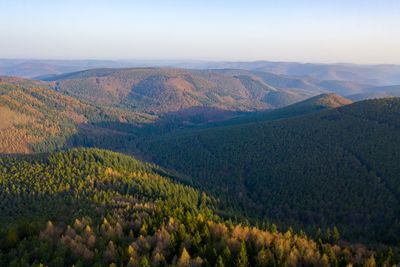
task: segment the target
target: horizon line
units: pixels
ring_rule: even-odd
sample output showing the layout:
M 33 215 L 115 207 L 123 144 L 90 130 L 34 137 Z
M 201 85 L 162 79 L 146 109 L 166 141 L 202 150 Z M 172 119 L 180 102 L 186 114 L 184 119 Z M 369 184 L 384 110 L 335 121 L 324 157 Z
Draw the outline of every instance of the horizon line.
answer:
M 29 61 L 50 61 L 79 62 L 88 61 L 99 62 L 104 61 L 108 62 L 133 63 L 143 61 L 141 62 L 166 63 L 170 62 L 173 63 L 255 63 L 259 62 L 260 63 L 264 62 L 273 63 L 290 63 L 301 64 L 308 65 L 306 64 L 325 65 L 347 65 L 370 66 L 379 66 L 383 65 L 390 66 L 400 66 L 400 62 L 398 63 L 367 63 L 345 62 L 331 62 L 313 61 L 279 60 L 260 59 L 250 60 L 220 59 L 222 60 L 214 59 L 173 59 L 175 58 L 167 59 L 135 58 L 113 58 L 115 59 L 109 58 L 70 58 L 47 58 L 31 57 L 33 58 L 25 57 L 0 57 L 0 60 Z

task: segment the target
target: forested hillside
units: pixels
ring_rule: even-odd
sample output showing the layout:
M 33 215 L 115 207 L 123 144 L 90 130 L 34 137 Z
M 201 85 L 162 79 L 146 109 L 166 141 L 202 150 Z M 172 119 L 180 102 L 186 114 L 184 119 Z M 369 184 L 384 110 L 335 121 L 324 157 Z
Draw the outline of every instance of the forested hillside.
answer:
M 210 125 L 216 126 L 240 124 L 260 121 L 262 122 L 289 118 L 294 117 L 301 116 L 324 110 L 329 109 L 337 108 L 342 106 L 351 104 L 352 101 L 332 93 L 327 94 L 321 94 L 285 107 L 277 109 L 257 112 L 247 113 L 232 119 L 226 120 L 212 124 L 206 125 L 206 126 L 210 127 Z
M 188 186 L 174 182 L 166 173 L 156 166 L 142 163 L 130 157 L 103 150 L 82 149 L 59 153 L 0 159 L 0 242 L 0 266 L 204 266 L 288 266 L 309 265 L 328 266 L 333 265 L 344 266 L 348 263 L 371 266 L 394 263 L 396 259 L 391 251 L 372 252 L 361 246 L 353 247 L 342 247 L 334 244 L 340 237 L 336 234 L 333 238 L 322 236 L 315 242 L 303 233 L 297 234 L 289 230 L 284 233 L 278 232 L 273 225 L 265 225 L 264 229 L 235 224 L 230 221 L 223 221 L 213 213 L 213 199 Z
M 351 96 L 355 100 L 398 95 L 396 86 L 388 86 L 376 87 L 373 80 L 370 85 L 367 78 L 359 80 L 356 75 L 349 75 L 349 81 L 335 75 L 328 80 L 322 80 L 313 76 L 301 75 L 292 75 L 271 73 L 259 68 L 251 69 L 217 69 L 201 70 L 170 68 L 128 68 L 124 69 L 95 69 L 52 76 L 43 79 L 52 82 L 52 87 L 59 91 L 67 93 L 81 100 L 85 100 L 98 105 L 105 105 L 117 107 L 123 106 L 135 111 L 156 114 L 167 114 L 172 112 L 183 111 L 196 107 L 211 108 L 234 111 L 251 111 L 284 107 L 319 94 L 332 92 L 344 96 Z M 321 70 L 329 66 L 319 66 Z
M 0 81 L 0 154 L 29 153 L 33 152 L 48 151 L 63 148 L 66 144 L 71 136 L 77 133 L 79 125 L 86 125 L 86 128 L 91 128 L 90 125 L 98 124 L 102 121 L 103 125 L 111 122 L 138 123 L 149 122 L 155 119 L 153 116 L 130 111 L 125 109 L 109 108 L 100 107 L 57 92 L 51 89 L 49 84 L 40 82 L 15 78 L 2 77 Z M 95 128 L 92 133 L 100 132 L 99 129 Z
M 167 68 L 134 68 L 132 69 L 97 69 L 56 76 L 46 79 L 55 82 L 55 89 L 92 102 L 115 106 L 126 106 L 142 112 L 161 113 L 175 112 L 193 107 L 210 107 L 228 110 L 241 110 L 245 111 L 281 107 L 308 98 L 325 90 L 311 84 L 304 85 L 301 79 L 286 78 L 264 73 L 258 74 L 240 71 L 191 70 Z
M 254 218 L 267 218 L 281 225 L 301 226 L 311 232 L 319 228 L 337 227 L 346 239 L 356 241 L 374 242 L 397 245 L 399 241 L 397 234 L 400 230 L 399 216 L 400 182 L 398 178 L 400 152 L 400 99 L 384 99 L 360 102 L 338 108 L 284 120 L 259 122 L 217 127 L 179 134 L 161 136 L 152 140 L 143 140 L 140 144 L 142 151 L 147 151 L 157 163 L 177 170 L 192 177 L 193 184 L 199 188 L 220 196 L 220 209 L 227 214 L 236 214 L 238 210 L 242 215 Z

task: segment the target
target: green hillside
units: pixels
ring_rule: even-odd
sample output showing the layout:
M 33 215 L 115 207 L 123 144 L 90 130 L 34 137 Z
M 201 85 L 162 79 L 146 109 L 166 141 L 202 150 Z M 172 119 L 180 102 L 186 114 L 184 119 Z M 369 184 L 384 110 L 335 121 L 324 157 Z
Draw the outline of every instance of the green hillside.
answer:
M 86 98 L 68 92 L 58 92 L 52 89 L 55 84 L 44 82 L 8 77 L 0 77 L 0 136 L 2 140 L 0 144 L 0 154 L 15 154 L 52 151 L 68 147 L 85 146 L 94 146 L 119 150 L 124 147 L 131 149 L 139 136 L 145 136 L 174 131 L 183 128 L 192 128 L 199 125 L 203 127 L 205 123 L 224 121 L 236 117 L 242 117 L 238 120 L 254 118 L 260 115 L 262 120 L 264 116 L 288 116 L 302 114 L 309 111 L 300 105 L 300 109 L 291 107 L 267 112 L 261 112 L 255 116 L 242 116 L 241 112 L 226 110 L 214 107 L 196 106 L 171 112 L 164 114 L 154 115 L 133 111 L 132 107 L 127 107 L 103 105 L 98 100 L 91 102 L 87 99 L 79 100 L 79 98 Z M 129 74 L 132 79 L 141 72 L 135 68 L 134 75 Z M 109 70 L 103 75 L 116 72 L 121 75 L 119 70 Z M 247 84 L 247 85 L 255 95 L 258 90 Z M 305 104 L 314 110 L 314 105 Z M 260 87 L 267 87 L 258 81 Z M 244 77 L 236 78 L 243 82 Z M 263 92 L 259 87 L 259 92 L 262 96 Z M 78 86 L 85 86 L 80 81 Z M 223 76 L 227 79 L 237 79 L 227 77 Z M 117 75 L 118 80 L 123 79 Z M 96 75 L 102 74 L 95 71 Z M 281 115 L 286 112 L 291 114 Z M 253 82 L 252 78 L 246 77 Z
M 141 150 L 148 152 L 156 162 L 164 166 L 175 169 L 193 178 L 193 183 L 199 188 L 220 196 L 220 209 L 227 214 L 235 214 L 238 210 L 243 215 L 255 218 L 267 218 L 278 224 L 300 226 L 311 232 L 319 227 L 323 228 L 337 226 L 347 239 L 356 241 L 379 242 L 398 245 L 400 241 L 397 234 L 400 230 L 399 216 L 400 182 L 398 178 L 400 152 L 400 99 L 383 99 L 355 103 L 347 106 L 283 120 L 260 122 L 218 127 L 158 137 L 152 140 L 147 139 L 140 143 Z
M 351 263 L 356 265 L 373 264 L 393 264 L 395 260 L 390 251 L 377 254 L 361 246 L 343 247 L 309 239 L 304 233 L 296 234 L 291 231 L 280 233 L 272 226 L 268 230 L 225 222 L 213 215 L 212 206 L 214 200 L 194 189 L 175 182 L 156 166 L 142 163 L 130 157 L 103 150 L 79 150 L 27 157 L 0 159 L 0 170 L 0 266 L 229 266 L 296 266 L 300 265 L 315 266 L 345 265 Z M 331 238 L 320 236 L 328 242 L 337 242 L 337 233 Z
M 225 126 L 230 125 L 247 123 L 261 121 L 267 121 L 291 118 L 292 117 L 301 116 L 312 113 L 321 111 L 327 109 L 331 109 L 351 104 L 352 101 L 332 93 L 327 94 L 321 94 L 296 103 L 285 107 L 271 110 L 247 113 L 243 114 L 242 116 L 238 116 L 232 119 L 222 121 L 211 124 L 205 125 L 206 127 L 217 126 Z

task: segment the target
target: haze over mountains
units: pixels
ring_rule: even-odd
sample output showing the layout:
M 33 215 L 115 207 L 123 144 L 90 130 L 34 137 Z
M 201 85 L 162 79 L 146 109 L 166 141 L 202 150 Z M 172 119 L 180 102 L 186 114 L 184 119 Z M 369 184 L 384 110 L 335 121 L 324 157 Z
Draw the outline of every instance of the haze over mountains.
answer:
M 16 76 L 28 78 L 36 78 L 49 80 L 60 79 L 66 80 L 62 78 L 64 73 L 72 73 L 89 69 L 104 68 L 124 68 L 139 67 L 158 67 L 179 68 L 183 71 L 195 73 L 197 71 L 188 69 L 198 69 L 196 75 L 208 75 L 205 70 L 230 76 L 249 76 L 261 80 L 268 85 L 282 89 L 288 89 L 283 93 L 284 97 L 279 94 L 271 94 L 271 99 L 266 101 L 268 107 L 268 102 L 279 102 L 271 105 L 273 107 L 283 106 L 323 92 L 332 92 L 357 100 L 395 96 L 400 94 L 392 88 L 386 86 L 400 85 L 400 67 L 396 65 L 367 65 L 345 64 L 323 64 L 301 63 L 260 61 L 252 62 L 216 62 L 194 61 L 133 61 L 67 60 L 22 60 L 0 59 L 0 75 L 7 76 Z M 97 76 L 94 71 L 85 73 L 87 79 L 89 75 Z M 301 89 L 295 92 L 289 89 Z M 189 98 L 184 101 L 195 101 Z M 242 102 L 244 110 L 246 104 Z M 115 71 L 110 70 L 108 75 Z M 69 78 L 80 74 L 76 73 Z M 59 78 L 53 75 L 62 75 Z M 258 85 L 248 85 L 257 87 Z
M 253 62 L 217 62 L 197 61 L 135 60 L 127 61 L 97 60 L 39 60 L 7 59 L 0 59 L 0 75 L 17 76 L 29 78 L 80 71 L 85 69 L 104 68 L 151 67 L 172 67 L 196 69 L 238 69 L 265 72 L 287 75 L 300 76 L 307 76 L 319 80 L 329 80 L 352 81 L 360 83 L 375 85 L 383 85 L 400 84 L 400 65 L 368 65 L 346 64 L 326 64 L 283 62 L 257 61 Z
M 215 107 L 227 110 L 252 110 L 274 108 L 284 106 L 299 101 L 323 91 L 316 86 L 298 79 L 288 78 L 270 74 L 245 72 L 241 71 L 191 70 L 168 68 L 155 68 L 139 69 L 99 69 L 61 75 L 46 79 L 55 82 L 56 90 L 97 102 L 109 105 L 123 105 L 147 112 L 162 113 L 176 111 L 196 106 L 204 106 Z

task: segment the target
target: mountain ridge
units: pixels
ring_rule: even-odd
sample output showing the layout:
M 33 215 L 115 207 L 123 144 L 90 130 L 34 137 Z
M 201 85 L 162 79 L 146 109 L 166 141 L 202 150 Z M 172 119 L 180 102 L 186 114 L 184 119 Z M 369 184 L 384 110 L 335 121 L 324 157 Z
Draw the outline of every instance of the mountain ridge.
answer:
M 400 227 L 396 222 L 398 205 L 398 181 L 396 174 L 399 170 L 396 162 L 398 151 L 400 98 L 393 98 L 358 102 L 340 107 L 275 121 L 266 121 L 247 122 L 159 137 L 141 141 L 139 148 L 151 155 L 152 159 L 162 166 L 180 171 L 192 178 L 199 188 L 210 190 L 225 200 L 221 204 L 225 210 L 240 210 L 243 215 L 259 218 L 263 216 L 287 222 L 292 225 L 301 222 L 303 226 L 336 224 L 348 238 L 359 240 L 366 239 L 396 244 L 393 233 L 384 229 Z M 381 218 L 385 209 L 386 219 L 387 226 L 381 225 Z M 360 222 L 366 228 L 359 228 Z M 364 205 L 365 201 L 370 201 L 369 205 Z M 238 205 L 236 198 L 241 200 Z
M 228 110 L 250 110 L 271 108 L 283 106 L 306 98 L 317 93 L 309 90 L 291 90 L 283 88 L 278 89 L 252 75 L 232 75 L 210 70 L 194 70 L 170 68 L 129 68 L 127 69 L 103 69 L 91 70 L 57 76 L 48 80 L 54 82 L 56 90 L 68 93 L 88 101 L 110 105 L 125 105 L 140 111 L 158 113 L 172 112 L 182 109 L 197 106 L 215 107 Z M 270 93 L 274 98 L 269 97 Z
M 154 117 L 146 114 L 136 113 L 128 110 L 104 107 L 100 107 L 54 91 L 49 84 L 38 81 L 33 81 L 24 79 L 0 77 L 0 136 L 2 140 L 0 143 L 0 154 L 27 153 L 49 151 L 62 148 L 71 136 L 77 133 L 79 125 L 103 122 L 109 122 L 113 121 L 120 122 L 141 123 L 153 121 Z

